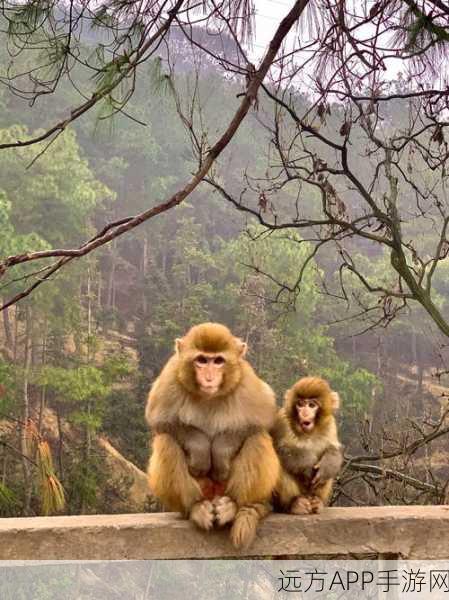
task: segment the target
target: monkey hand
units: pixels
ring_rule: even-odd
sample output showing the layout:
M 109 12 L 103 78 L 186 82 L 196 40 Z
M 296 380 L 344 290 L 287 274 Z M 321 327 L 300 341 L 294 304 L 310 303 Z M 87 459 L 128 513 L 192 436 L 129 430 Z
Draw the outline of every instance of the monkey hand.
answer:
M 321 512 L 324 506 L 323 500 L 317 496 L 311 496 L 309 499 L 311 508 L 311 512 L 316 514 Z
M 193 506 L 190 513 L 190 518 L 198 527 L 207 531 L 212 529 L 214 523 L 215 515 L 215 510 L 213 504 L 208 500 L 201 500 L 203 501 L 196 502 Z
M 338 474 L 341 468 L 343 461 L 343 455 L 341 449 L 336 447 L 332 447 L 327 449 L 319 461 L 314 467 L 315 473 L 312 479 L 311 484 L 312 488 L 316 488 L 318 486 L 331 479 L 334 479 Z
M 311 489 L 314 490 L 324 484 L 328 480 L 333 478 L 333 476 L 329 469 L 328 469 L 326 464 L 319 463 L 313 467 L 311 480 L 310 485 Z
M 310 479 L 312 476 L 312 469 L 318 457 L 314 452 L 304 448 L 297 448 L 293 446 L 277 447 L 278 455 L 284 467 L 288 472 L 296 475 L 300 475 L 306 479 Z
M 304 515 L 312 513 L 312 507 L 310 499 L 304 496 L 297 496 L 293 501 L 290 507 L 290 514 L 299 515 Z
M 323 479 L 323 474 L 320 465 L 320 463 L 318 463 L 313 467 L 312 471 L 311 482 L 310 484 L 312 489 L 316 489 L 320 484 L 322 484 L 325 479 Z
M 215 519 L 218 526 L 220 527 L 232 521 L 237 513 L 237 505 L 230 497 L 226 496 L 222 496 L 220 497 L 216 497 L 213 501 L 215 512 Z

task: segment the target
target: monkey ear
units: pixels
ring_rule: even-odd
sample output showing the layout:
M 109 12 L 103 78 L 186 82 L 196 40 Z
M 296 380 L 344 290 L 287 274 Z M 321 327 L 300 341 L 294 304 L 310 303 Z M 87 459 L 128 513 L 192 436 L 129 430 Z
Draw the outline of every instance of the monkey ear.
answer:
M 247 343 L 243 342 L 242 340 L 238 339 L 237 342 L 239 356 L 240 358 L 244 358 L 246 355 L 248 348 L 248 347 Z
M 333 411 L 337 411 L 340 407 L 340 397 L 338 393 L 339 392 L 332 391 L 331 394 L 331 406 Z
M 181 338 L 176 338 L 175 341 L 175 353 L 179 355 L 182 351 L 183 339 Z

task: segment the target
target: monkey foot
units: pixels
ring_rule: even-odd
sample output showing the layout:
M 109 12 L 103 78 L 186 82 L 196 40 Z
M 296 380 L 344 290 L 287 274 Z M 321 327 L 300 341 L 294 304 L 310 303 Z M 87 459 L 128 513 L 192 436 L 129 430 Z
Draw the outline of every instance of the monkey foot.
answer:
M 310 506 L 311 504 L 312 513 L 319 513 L 323 510 L 324 505 L 323 501 L 317 496 L 314 496 L 310 497 Z
M 191 510 L 190 514 L 190 518 L 198 527 L 207 531 L 211 529 L 213 526 L 215 516 L 215 512 L 213 504 L 208 500 L 204 500 L 194 504 Z
M 237 511 L 237 506 L 235 502 L 230 498 L 226 496 L 222 496 L 216 498 L 213 502 L 215 510 L 215 519 L 218 526 L 222 526 L 230 522 L 234 519 Z
M 244 549 L 249 547 L 252 543 L 255 537 L 259 517 L 256 511 L 249 507 L 243 507 L 238 512 L 231 528 L 230 538 L 234 547 L 238 549 Z
M 296 515 L 302 515 L 311 514 L 313 511 L 311 501 L 307 498 L 302 496 L 298 496 L 298 497 L 294 499 L 291 505 L 290 509 L 290 513 Z

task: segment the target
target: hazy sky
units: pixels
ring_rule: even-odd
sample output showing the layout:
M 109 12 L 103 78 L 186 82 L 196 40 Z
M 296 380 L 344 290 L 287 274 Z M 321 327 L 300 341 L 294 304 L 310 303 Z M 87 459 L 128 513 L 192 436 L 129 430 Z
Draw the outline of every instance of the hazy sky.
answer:
M 293 4 L 293 1 L 289 2 L 286 0 L 255 0 L 256 14 L 256 35 L 254 47 L 254 55 L 259 56 L 263 51 L 272 37 L 276 28 L 281 20 L 287 13 L 290 8 Z
M 279 23 L 293 5 L 294 0 L 254 0 L 256 15 L 255 23 L 256 27 L 256 32 L 253 52 L 251 54 L 255 62 L 261 58 Z M 387 78 L 396 78 L 399 71 L 403 70 L 405 66 L 398 56 L 396 59 L 391 59 L 386 61 L 387 71 Z M 360 31 L 365 33 L 368 31 L 362 28 Z M 296 35 L 296 32 L 291 34 Z

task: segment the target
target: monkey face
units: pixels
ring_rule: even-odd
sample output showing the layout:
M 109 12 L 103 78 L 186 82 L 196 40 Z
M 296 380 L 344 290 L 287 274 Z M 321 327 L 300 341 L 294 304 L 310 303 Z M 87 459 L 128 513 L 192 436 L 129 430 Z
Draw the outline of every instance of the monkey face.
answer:
M 316 421 L 320 407 L 319 403 L 316 398 L 299 398 L 296 404 L 297 422 L 300 429 L 305 433 L 311 433 L 315 427 Z
M 220 389 L 223 382 L 226 360 L 222 354 L 208 353 L 200 353 L 195 356 L 193 363 L 195 372 L 196 382 L 201 392 L 208 396 L 214 396 Z
M 183 338 L 177 339 L 175 344 L 177 361 L 177 379 L 188 392 L 196 397 L 207 398 L 224 398 L 239 385 L 242 374 L 242 366 L 247 347 L 243 341 L 233 336 L 227 328 L 221 325 L 213 323 L 204 323 L 193 327 Z

